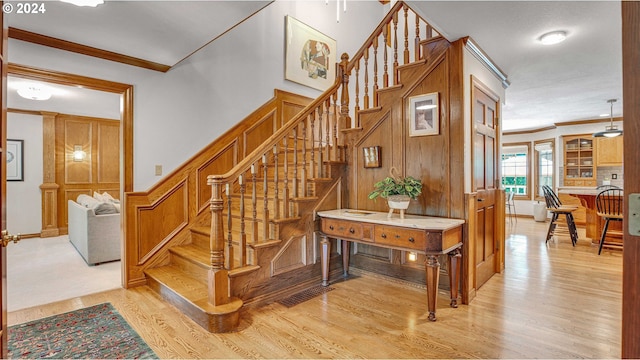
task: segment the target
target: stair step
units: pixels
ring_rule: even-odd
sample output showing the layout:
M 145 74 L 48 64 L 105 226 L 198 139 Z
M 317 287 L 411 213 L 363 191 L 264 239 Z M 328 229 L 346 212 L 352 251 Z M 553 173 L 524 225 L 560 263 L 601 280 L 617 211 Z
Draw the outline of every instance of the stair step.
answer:
M 170 253 L 178 256 L 192 263 L 197 266 L 204 268 L 208 270 L 210 266 L 210 255 L 207 250 L 201 247 L 191 244 L 186 245 L 181 245 L 172 247 L 169 249 Z
M 216 306 L 211 305 L 208 301 L 208 291 L 207 284 L 192 278 L 189 274 L 174 266 L 170 265 L 144 270 L 149 279 L 149 286 L 157 292 L 163 299 L 176 307 L 201 326 L 209 331 L 214 333 L 227 332 L 236 328 L 239 322 L 239 311 L 243 304 L 241 300 L 233 297 L 227 304 Z
M 230 270 L 229 273 L 229 277 L 232 278 L 248 274 L 256 271 L 262 268 L 258 265 L 248 265 L 246 266 Z

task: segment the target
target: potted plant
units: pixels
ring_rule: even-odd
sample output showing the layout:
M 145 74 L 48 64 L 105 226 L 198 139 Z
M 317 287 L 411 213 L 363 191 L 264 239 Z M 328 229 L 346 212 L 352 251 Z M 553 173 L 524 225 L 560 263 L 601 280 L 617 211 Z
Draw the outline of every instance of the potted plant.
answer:
M 390 217 L 394 209 L 399 209 L 401 218 L 404 218 L 404 212 L 408 207 L 411 199 L 416 199 L 422 193 L 422 181 L 410 176 L 405 177 L 393 176 L 393 172 L 392 175 L 374 184 L 374 190 L 368 195 L 369 199 L 375 199 L 378 197 L 386 198 L 390 209 L 389 216 Z

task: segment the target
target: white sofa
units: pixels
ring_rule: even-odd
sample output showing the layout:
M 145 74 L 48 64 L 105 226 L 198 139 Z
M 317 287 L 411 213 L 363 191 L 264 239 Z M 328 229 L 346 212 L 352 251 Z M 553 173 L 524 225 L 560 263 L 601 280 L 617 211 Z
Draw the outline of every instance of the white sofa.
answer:
M 105 262 L 120 260 L 121 256 L 121 230 L 120 213 L 96 215 L 93 208 L 89 208 L 69 199 L 68 204 L 68 233 L 69 239 L 86 262 L 90 265 L 94 265 Z

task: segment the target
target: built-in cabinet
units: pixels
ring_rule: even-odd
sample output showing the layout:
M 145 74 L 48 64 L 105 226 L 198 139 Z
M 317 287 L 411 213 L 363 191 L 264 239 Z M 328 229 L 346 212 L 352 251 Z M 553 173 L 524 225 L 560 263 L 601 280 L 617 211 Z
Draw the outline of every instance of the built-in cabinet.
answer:
M 623 136 L 619 136 L 614 138 L 602 137 L 596 138 L 596 160 L 597 166 L 623 166 Z
M 564 186 L 596 186 L 597 181 L 596 174 L 596 146 L 595 139 L 590 135 L 578 135 L 574 136 L 567 136 L 563 137 L 564 161 Z

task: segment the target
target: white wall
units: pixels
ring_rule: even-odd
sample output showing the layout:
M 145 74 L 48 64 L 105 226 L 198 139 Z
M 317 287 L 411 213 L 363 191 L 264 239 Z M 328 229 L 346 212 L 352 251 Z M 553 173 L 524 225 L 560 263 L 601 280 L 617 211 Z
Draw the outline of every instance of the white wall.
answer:
M 8 113 L 7 120 L 7 139 L 23 140 L 24 181 L 7 181 L 7 197 L 6 201 L 7 211 L 7 230 L 12 234 L 39 234 L 42 228 L 41 209 L 41 193 L 39 187 L 42 183 L 43 175 L 43 141 L 42 116 Z
M 341 14 L 340 23 L 336 23 L 334 2 L 327 5 L 322 1 L 277 1 L 178 65 L 167 73 L 161 73 L 13 40 L 9 41 L 9 62 L 120 82 L 134 85 L 134 191 L 146 190 L 160 179 L 154 175 L 154 165 L 162 165 L 165 175 L 176 168 L 192 155 L 273 96 L 273 89 L 277 88 L 313 97 L 321 94 L 316 90 L 284 80 L 285 15 L 290 15 L 337 40 L 338 55 L 344 52 L 354 54 L 387 12 L 377 1 L 349 1 L 348 12 Z M 197 1 L 184 6 L 197 6 Z

